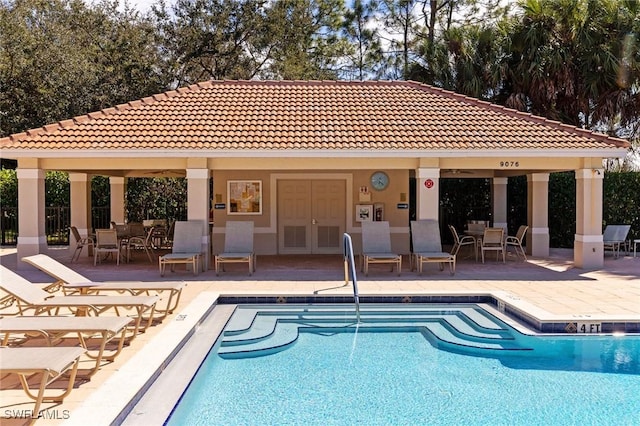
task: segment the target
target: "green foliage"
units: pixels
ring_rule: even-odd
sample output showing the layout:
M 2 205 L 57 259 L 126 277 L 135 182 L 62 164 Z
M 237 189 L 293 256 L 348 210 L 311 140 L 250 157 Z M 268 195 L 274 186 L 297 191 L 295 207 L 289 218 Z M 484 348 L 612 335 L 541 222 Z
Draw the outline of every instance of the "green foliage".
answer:
M 518 176 L 514 177 L 508 178 L 507 193 L 507 214 L 508 230 L 510 235 L 515 235 L 519 226 L 528 223 L 527 216 L 527 180 L 526 176 Z
M 375 2 L 369 1 L 355 0 L 352 9 L 347 9 L 342 26 L 342 32 L 350 47 L 346 52 L 347 58 L 347 63 L 344 72 L 359 80 L 364 80 L 369 76 L 374 76 L 379 75 L 380 64 L 383 62 L 383 51 L 379 31 L 375 26 Z
M 91 193 L 92 207 L 110 207 L 110 185 L 109 178 L 104 176 L 94 176 L 91 181 Z
M 0 169 L 0 207 L 17 207 L 18 190 L 17 185 L 17 177 L 16 170 L 8 169 Z
M 128 222 L 141 222 L 145 219 L 165 218 L 170 220 L 184 220 L 185 207 L 187 196 L 187 183 L 185 178 L 128 178 L 127 183 L 126 208 Z
M 268 13 L 268 31 L 271 36 L 270 41 L 271 48 L 270 53 L 271 60 L 266 71 L 268 77 L 279 79 L 336 79 L 339 75 L 339 67 L 347 54 L 350 50 L 345 41 L 339 34 L 345 9 L 343 0 L 276 0 Z
M 561 173 L 551 173 L 549 180 L 548 222 L 550 237 L 550 246 L 554 247 L 569 248 L 573 246 L 576 230 L 576 184 L 574 172 L 565 172 Z
M 458 232 L 463 232 L 468 220 L 491 220 L 492 211 L 491 200 L 491 179 L 473 179 L 457 178 L 455 179 L 442 179 L 440 182 L 440 223 L 455 226 Z M 443 241 L 450 244 L 453 242 L 452 237 L 448 231 L 443 234 Z
M 268 39 L 269 35 L 266 29 L 265 0 L 177 0 L 169 11 L 164 3 L 154 7 L 154 18 L 160 40 L 165 54 L 164 65 L 167 75 L 172 77 L 179 85 L 194 83 L 210 79 L 250 79 L 256 76 L 267 57 L 270 46 Z
M 69 180 L 67 172 L 49 171 L 45 175 L 45 205 L 48 207 L 57 207 L 68 206 L 70 201 Z M 5 207 L 17 207 L 18 195 L 18 183 L 17 174 L 15 169 L 0 169 L 0 206 Z
M 154 42 L 154 30 L 148 21 L 143 20 L 133 11 L 118 12 L 118 1 L 104 2 L 93 8 L 78 0 L 17 0 L 0 3 L 0 127 L 0 137 L 105 108 L 163 91 L 166 85 L 156 72 L 158 50 Z
M 610 224 L 631 224 L 630 238 L 640 238 L 640 173 L 636 172 L 622 172 L 620 173 L 605 173 L 603 185 L 603 197 L 604 201 L 603 212 L 603 226 Z
M 70 202 L 70 193 L 69 176 L 67 172 L 53 171 L 47 171 L 45 177 L 45 205 L 48 207 L 60 207 L 69 206 Z

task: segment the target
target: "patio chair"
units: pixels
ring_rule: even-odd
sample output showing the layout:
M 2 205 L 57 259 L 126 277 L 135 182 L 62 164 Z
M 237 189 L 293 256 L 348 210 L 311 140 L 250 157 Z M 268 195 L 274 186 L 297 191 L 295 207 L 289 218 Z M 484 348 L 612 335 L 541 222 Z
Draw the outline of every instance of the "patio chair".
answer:
M 81 254 L 83 249 L 85 246 L 93 248 L 94 244 L 93 238 L 89 237 L 81 237 L 81 236 L 76 226 L 71 226 L 70 229 L 73 236 L 76 241 L 76 246 L 73 254 L 72 255 L 71 262 L 78 260 Z
M 496 260 L 498 260 L 499 254 L 502 254 L 503 263 L 506 263 L 506 253 L 504 241 L 504 228 L 485 228 L 483 236 L 480 247 L 481 248 L 482 264 L 485 260 L 485 251 L 496 251 Z
M 162 248 L 166 248 L 169 240 L 169 234 L 172 230 L 173 222 L 171 224 L 168 229 L 167 224 L 167 220 L 163 219 L 150 219 L 142 221 L 146 229 L 153 228 L 153 234 L 151 242 L 153 247 L 157 249 Z
M 454 244 L 451 251 L 451 255 L 457 256 L 458 253 L 461 247 L 466 246 L 472 246 L 475 256 L 476 263 L 478 259 L 477 252 L 477 239 L 470 235 L 459 235 L 456 230 L 454 226 L 448 225 L 454 239 Z
M 441 271 L 444 270 L 444 264 L 448 262 L 451 276 L 455 274 L 456 256 L 442 251 L 439 222 L 435 220 L 419 220 L 410 222 L 413 252 L 412 260 L 414 258 L 419 274 L 422 274 L 424 263 L 438 263 Z
M 197 275 L 200 265 L 205 263 L 201 262 L 202 248 L 202 241 L 203 223 L 200 221 L 176 221 L 174 227 L 174 235 L 172 248 L 172 252 L 159 257 L 159 265 L 160 275 L 164 276 L 166 265 L 171 265 L 171 270 L 173 273 L 175 264 L 182 264 L 191 265 L 192 270 L 194 275 Z
M 127 241 L 126 248 L 126 256 L 127 262 L 131 262 L 131 253 L 132 249 L 137 250 L 143 249 L 145 252 L 150 262 L 153 263 L 153 256 L 155 256 L 153 249 L 152 239 L 153 237 L 154 229 L 152 226 L 144 235 L 144 229 L 141 224 L 141 229 L 136 230 L 143 233 L 141 236 L 130 236 Z
M 621 246 L 627 248 L 627 237 L 631 227 L 631 225 L 607 225 L 604 230 L 603 235 L 604 251 L 609 250 L 613 251 L 614 258 L 618 258 L 620 253 Z
M 224 270 L 224 264 L 229 263 L 247 263 L 250 277 L 255 270 L 255 263 L 256 257 L 253 249 L 254 237 L 254 221 L 227 221 L 225 227 L 225 239 L 223 252 L 215 256 L 214 260 L 216 275 L 219 275 L 220 269 Z
M 100 259 L 102 262 L 101 254 L 105 254 L 105 257 L 115 254 L 116 262 L 119 266 L 120 258 L 120 243 L 118 239 L 117 231 L 114 229 L 96 229 L 96 243 L 94 249 L 94 267 Z
M 522 242 L 524 241 L 524 238 L 528 229 L 528 225 L 521 225 L 518 230 L 515 236 L 507 236 L 505 240 L 505 251 L 509 246 L 513 246 L 517 257 L 522 254 L 524 260 L 527 260 L 526 254 L 522 246 Z
M 142 223 L 135 222 L 127 224 L 128 238 L 135 237 L 142 237 L 142 238 L 146 237 L 147 232 L 146 231 L 144 226 L 143 223 Z
M 0 375 L 16 374 L 19 378 L 21 385 L 27 396 L 35 401 L 33 413 L 37 415 L 43 402 L 54 402 L 61 403 L 72 390 L 74 386 L 80 358 L 86 351 L 80 347 L 20 347 L 16 348 L 2 347 L 0 351 Z M 63 392 L 55 395 L 48 394 L 47 387 L 66 373 L 70 372 L 69 376 L 64 379 L 69 381 Z M 33 393 L 28 382 L 29 378 L 37 376 L 41 375 L 37 393 Z
M 401 272 L 402 256 L 391 251 L 391 243 L 389 221 L 366 221 L 362 223 L 362 270 L 367 277 L 370 264 L 391 264 L 391 268 L 392 272 L 395 264 L 399 276 Z
M 94 282 L 54 259 L 44 254 L 31 255 L 21 259 L 56 279 L 56 284 L 61 285 L 66 294 L 73 292 L 96 294 L 117 292 L 121 294 L 127 293 L 133 296 L 147 295 L 151 292 L 158 294 L 164 303 L 156 305 L 154 319 L 161 320 L 168 314 L 172 313 L 179 303 L 182 291 L 185 286 L 185 282 L 171 282 L 167 281 L 157 282 Z
M 118 354 L 122 351 L 126 338 L 127 325 L 133 320 L 127 317 L 113 317 L 109 316 L 93 317 L 39 316 L 0 317 L 0 334 L 4 334 L 2 346 L 19 345 L 37 338 L 43 338 L 47 346 L 55 346 L 65 337 L 77 338 L 79 345 L 87 351 L 87 356 L 95 360 L 95 367 L 87 373 L 89 377 L 95 374 L 101 366 L 103 360 L 112 362 Z M 89 353 L 88 340 L 97 338 L 97 348 Z M 119 336 L 115 350 L 106 349 L 108 342 Z M 106 356 L 105 352 L 110 352 Z
M 132 327 L 133 336 L 147 329 L 154 319 L 155 307 L 159 299 L 158 296 L 112 296 L 100 295 L 56 296 L 43 290 L 6 267 L 0 264 L 0 288 L 9 294 L 15 297 L 18 309 L 20 315 L 24 315 L 27 311 L 33 310 L 35 315 L 43 314 L 58 315 L 61 309 L 67 309 L 77 316 L 97 316 L 110 311 L 119 316 L 123 310 L 133 310 L 136 314 L 131 316 L 136 320 Z M 142 326 L 144 315 L 148 315 L 146 325 Z

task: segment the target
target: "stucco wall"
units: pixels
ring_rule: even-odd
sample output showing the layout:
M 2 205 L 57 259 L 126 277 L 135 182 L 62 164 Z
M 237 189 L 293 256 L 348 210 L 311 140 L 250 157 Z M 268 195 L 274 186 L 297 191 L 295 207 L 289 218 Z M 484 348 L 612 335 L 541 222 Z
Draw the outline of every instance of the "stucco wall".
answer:
M 337 175 L 351 177 L 347 180 L 347 208 L 350 212 L 345 212 L 346 229 L 352 236 L 356 253 L 361 251 L 360 223 L 356 221 L 356 204 L 384 203 L 384 220 L 389 221 L 392 234 L 392 248 L 401 253 L 409 253 L 409 209 L 398 208 L 398 204 L 409 204 L 409 170 L 385 170 L 390 179 L 389 186 L 384 191 L 376 191 L 371 186 L 370 179 L 375 170 L 355 170 L 351 172 L 338 171 L 314 172 L 310 174 L 304 170 L 278 171 L 233 171 L 229 170 L 213 171 L 213 204 L 219 201 L 225 208 L 213 209 L 213 254 L 222 251 L 224 244 L 224 228 L 227 220 L 249 220 L 255 223 L 255 250 L 257 254 L 269 255 L 278 254 L 277 231 L 277 209 L 273 205 L 276 201 L 277 179 L 307 179 L 325 177 L 333 178 Z M 262 214 L 229 214 L 227 184 L 228 180 L 260 180 L 262 184 Z M 372 201 L 360 201 L 360 188 L 367 186 Z M 271 177 L 274 173 L 278 176 L 276 180 Z

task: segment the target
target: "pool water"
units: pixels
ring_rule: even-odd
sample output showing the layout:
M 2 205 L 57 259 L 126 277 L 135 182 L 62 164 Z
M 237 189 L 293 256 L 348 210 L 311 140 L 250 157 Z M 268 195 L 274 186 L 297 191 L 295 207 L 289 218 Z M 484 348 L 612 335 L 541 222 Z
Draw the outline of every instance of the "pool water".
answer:
M 404 330 L 380 327 L 368 328 L 358 327 L 300 329 L 295 343 L 276 353 L 257 357 L 247 356 L 225 359 L 218 355 L 220 341 L 216 344 L 167 422 L 171 425 L 532 425 L 640 425 L 640 337 L 606 337 L 582 336 L 533 338 L 513 332 L 527 350 L 486 351 L 478 350 L 452 351 L 437 348 L 431 336 L 421 328 L 409 327 Z

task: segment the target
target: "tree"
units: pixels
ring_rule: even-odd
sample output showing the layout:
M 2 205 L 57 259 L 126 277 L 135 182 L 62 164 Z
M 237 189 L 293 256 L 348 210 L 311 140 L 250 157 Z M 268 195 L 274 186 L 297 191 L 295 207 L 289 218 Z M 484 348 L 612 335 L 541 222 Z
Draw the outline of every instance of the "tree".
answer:
M 343 0 L 277 0 L 268 13 L 268 32 L 271 36 L 271 59 L 266 76 L 270 78 L 293 79 L 336 79 L 339 75 L 341 62 L 348 51 L 348 44 L 339 35 L 344 13 L 344 5 Z
M 267 37 L 265 9 L 266 0 L 178 0 L 169 11 L 163 1 L 152 8 L 165 58 L 164 66 L 167 74 L 172 76 L 175 85 L 180 86 L 210 79 L 250 79 L 258 75 L 269 58 L 270 47 L 266 41 Z
M 365 80 L 366 77 L 373 76 L 378 76 L 379 66 L 383 59 L 382 47 L 380 41 L 380 37 L 374 21 L 376 4 L 372 2 L 365 3 L 361 0 L 356 0 L 353 5 L 353 8 L 346 11 L 342 30 L 346 40 L 350 43 L 353 48 L 348 54 L 347 75 L 354 76 L 360 80 Z
M 117 10 L 118 1 L 105 2 L 90 9 L 82 0 L 14 0 L 0 3 L 0 101 L 0 136 L 4 136 L 140 98 L 164 90 L 166 86 L 163 79 L 157 73 L 157 48 L 153 42 L 153 28 L 134 11 L 127 9 L 122 13 Z
M 415 9 L 418 4 L 416 0 L 382 0 L 381 5 L 380 12 L 383 16 L 382 21 L 384 25 L 384 31 L 388 34 L 386 40 L 388 47 L 387 52 L 388 56 L 387 60 L 390 68 L 385 76 L 393 79 L 402 78 L 407 78 L 409 74 L 410 62 L 416 43 L 416 27 L 418 19 Z

